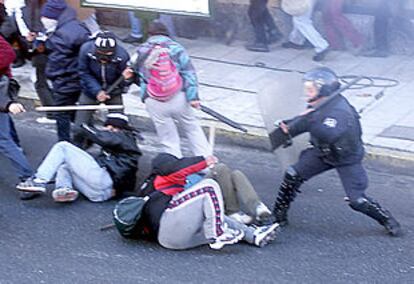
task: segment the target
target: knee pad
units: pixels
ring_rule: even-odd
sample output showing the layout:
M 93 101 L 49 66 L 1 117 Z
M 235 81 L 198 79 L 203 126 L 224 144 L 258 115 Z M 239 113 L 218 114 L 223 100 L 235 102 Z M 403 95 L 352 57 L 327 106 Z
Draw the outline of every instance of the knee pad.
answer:
M 353 210 L 361 212 L 366 212 L 370 204 L 369 200 L 363 197 L 362 197 L 355 200 L 351 200 L 349 203 L 349 205 Z
M 296 183 L 302 183 L 304 181 L 303 179 L 291 165 L 290 168 L 289 166 L 285 172 L 285 180 L 289 182 Z

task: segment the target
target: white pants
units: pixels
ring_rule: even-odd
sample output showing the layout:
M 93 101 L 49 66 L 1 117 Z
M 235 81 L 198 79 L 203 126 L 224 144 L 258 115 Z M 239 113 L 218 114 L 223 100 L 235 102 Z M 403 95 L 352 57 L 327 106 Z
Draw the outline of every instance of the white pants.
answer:
M 289 36 L 289 41 L 296 44 L 300 45 L 304 44 L 306 39 L 314 46 L 317 53 L 322 51 L 329 47 L 328 43 L 315 28 L 313 24 L 312 17 L 313 12 L 315 4 L 316 4 L 316 0 L 311 0 L 311 6 L 309 10 L 304 14 L 300 16 L 296 16 L 292 17 L 293 25 L 293 29 Z
M 184 132 L 190 143 L 190 149 L 195 156 L 208 156 L 212 154 L 212 150 L 202 129 L 199 122 L 194 113 L 194 111 L 188 102 L 187 102 L 185 94 L 181 92 L 166 102 L 161 102 L 151 98 L 147 98 L 145 102 L 147 110 L 155 126 L 158 137 L 163 147 L 163 151 L 171 154 L 181 159 L 182 155 L 180 144 L 180 137 L 176 126 L 175 121 L 180 125 Z

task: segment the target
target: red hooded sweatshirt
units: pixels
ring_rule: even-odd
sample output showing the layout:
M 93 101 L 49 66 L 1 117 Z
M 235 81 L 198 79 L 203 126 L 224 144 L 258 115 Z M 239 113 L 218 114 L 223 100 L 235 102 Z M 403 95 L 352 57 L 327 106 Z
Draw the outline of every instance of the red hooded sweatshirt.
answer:
M 16 55 L 13 49 L 7 41 L 1 36 L 0 37 L 0 76 L 6 75 L 11 78 L 12 77 L 10 65 L 12 64 L 16 57 Z

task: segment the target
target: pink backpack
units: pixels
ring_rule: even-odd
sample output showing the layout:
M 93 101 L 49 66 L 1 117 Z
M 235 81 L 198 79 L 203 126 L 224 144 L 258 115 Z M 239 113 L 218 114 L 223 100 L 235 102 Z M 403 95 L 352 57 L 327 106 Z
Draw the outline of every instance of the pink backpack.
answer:
M 182 79 L 175 65 L 170 56 L 168 47 L 160 45 L 155 45 L 150 52 L 149 57 L 145 60 L 144 64 L 150 75 L 147 84 L 147 91 L 150 97 L 160 101 L 166 101 L 168 100 L 182 89 L 183 83 Z

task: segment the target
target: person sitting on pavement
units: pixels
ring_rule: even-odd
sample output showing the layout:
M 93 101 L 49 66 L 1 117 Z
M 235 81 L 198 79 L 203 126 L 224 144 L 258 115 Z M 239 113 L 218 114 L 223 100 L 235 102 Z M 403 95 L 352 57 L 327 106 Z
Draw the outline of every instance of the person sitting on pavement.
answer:
M 110 94 L 106 92 L 122 75 L 122 73 L 125 69 L 130 58 L 126 50 L 121 46 L 117 44 L 116 36 L 111 31 L 104 31 L 97 34 L 95 40 L 84 43 L 81 47 L 78 62 L 80 82 L 82 89 L 82 93 L 78 102 L 81 105 L 94 105 L 99 103 L 103 103 L 109 105 L 123 105 L 122 94 L 126 85 L 125 81 L 120 83 Z M 85 123 L 91 126 L 93 111 L 83 111 L 76 111 L 75 120 L 75 125 L 79 126 Z M 85 138 L 82 133 L 77 132 L 75 127 L 73 138 L 74 144 L 81 148 L 85 148 Z M 122 112 L 122 110 L 116 110 L 113 112 Z
M 185 134 L 189 140 L 191 150 L 194 156 L 209 156 L 213 152 L 196 116 L 195 116 L 193 108 L 200 108 L 200 100 L 198 96 L 198 83 L 195 70 L 187 53 L 184 47 L 169 37 L 169 33 L 165 25 L 156 20 L 150 24 L 148 32 L 150 36 L 147 41 L 138 47 L 138 51 L 140 59 L 134 68 L 126 69 L 130 73 L 124 78 L 129 79 L 133 77 L 134 73 L 139 74 L 140 90 L 142 100 L 145 104 L 148 112 L 155 126 L 158 137 L 163 147 L 163 151 L 171 154 L 177 157 L 182 157 L 179 135 L 175 121 L 183 128 Z
M 156 156 L 152 161 L 153 168 L 152 173 L 145 183 L 141 192 L 142 196 L 150 195 L 151 197 L 145 206 L 142 217 L 145 231 L 157 240 L 163 247 L 171 249 L 187 249 L 207 244 L 213 249 L 220 249 L 225 245 L 233 244 L 243 239 L 249 243 L 262 247 L 275 238 L 278 225 L 259 227 L 249 227 L 224 215 L 224 205 L 219 185 L 212 179 L 204 179 L 190 187 L 185 189 L 186 180 L 189 175 L 200 171 L 217 163 L 217 158 L 213 156 L 203 157 L 188 157 L 179 159 L 167 153 L 163 153 Z
M 79 191 L 93 202 L 102 202 L 121 195 L 127 191 L 133 191 L 135 187 L 136 175 L 138 168 L 138 162 L 141 152 L 138 148 L 133 130 L 128 124 L 128 117 L 118 113 L 108 114 L 104 130 L 98 130 L 82 124 L 82 133 L 93 142 L 101 146 L 101 152 L 95 157 L 83 150 L 65 141 L 59 142 L 53 146 L 37 170 L 34 176 L 17 185 L 18 190 L 25 192 L 46 193 L 46 184 L 55 178 L 55 188 L 52 193 L 53 199 L 57 202 L 71 202 L 77 199 Z
M 9 159 L 17 174 L 19 179 L 24 182 L 27 179 L 33 174 L 33 170 L 29 163 L 20 146 L 18 136 L 14 128 L 14 124 L 9 114 L 18 114 L 26 111 L 25 110 L 24 106 L 16 101 L 9 90 L 10 80 L 12 76 L 10 67 L 16 56 L 10 44 L 0 35 L 0 118 L 0 153 Z M 36 194 L 28 193 L 20 193 L 20 199 L 24 200 L 36 197 Z
M 187 179 L 186 187 L 190 187 L 204 178 L 209 178 L 215 180 L 219 185 L 223 195 L 225 211 L 225 215 L 230 217 L 244 224 L 253 224 L 268 225 L 272 223 L 272 213 L 264 203 L 259 198 L 253 186 L 245 174 L 239 170 L 231 170 L 225 163 L 218 163 L 205 174 L 201 172 L 191 175 Z
M 293 28 L 289 35 L 289 41 L 282 44 L 282 48 L 304 49 L 306 40 L 310 42 L 313 46 L 316 54 L 313 56 L 313 60 L 318 62 L 323 60 L 329 51 L 329 44 L 315 28 L 313 24 L 312 17 L 317 0 L 282 0 L 282 7 L 287 13 L 292 15 Z

